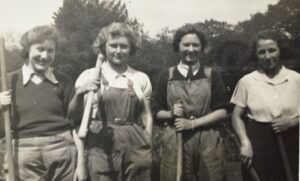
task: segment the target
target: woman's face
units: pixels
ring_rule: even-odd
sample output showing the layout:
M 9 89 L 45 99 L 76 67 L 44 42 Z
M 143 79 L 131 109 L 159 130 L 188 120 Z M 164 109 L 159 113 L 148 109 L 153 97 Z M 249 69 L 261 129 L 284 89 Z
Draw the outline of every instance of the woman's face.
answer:
M 31 69 L 37 73 L 43 73 L 51 66 L 54 61 L 55 57 L 55 49 L 56 45 L 54 41 L 52 40 L 44 40 L 43 42 L 37 43 L 32 44 L 29 49 L 29 57 L 28 66 L 32 68 Z
M 262 40 L 258 40 L 257 45 L 256 52 L 257 60 L 258 58 L 260 68 L 265 71 L 271 71 L 279 68 L 280 66 L 279 58 L 280 54 L 280 51 L 277 42 L 271 39 L 260 39 Z
M 179 43 L 179 50 L 180 58 L 183 64 L 184 63 L 190 65 L 192 65 L 199 61 L 199 56 L 201 52 L 201 45 L 202 47 L 200 40 L 196 34 L 187 34 L 182 37 L 180 42 Z
M 128 61 L 130 54 L 131 47 L 130 42 L 128 38 L 124 36 L 114 36 L 116 37 L 109 36 L 107 41 L 106 44 L 105 50 L 106 52 L 107 60 L 113 65 L 119 66 L 122 65 L 126 65 Z

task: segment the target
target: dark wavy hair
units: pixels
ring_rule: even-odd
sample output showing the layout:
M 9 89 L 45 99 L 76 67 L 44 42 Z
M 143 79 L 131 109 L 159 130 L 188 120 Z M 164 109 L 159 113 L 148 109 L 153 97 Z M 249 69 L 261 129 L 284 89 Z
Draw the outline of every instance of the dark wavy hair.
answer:
M 201 45 L 201 51 L 203 52 L 205 48 L 207 45 L 207 41 L 206 37 L 203 32 L 202 32 L 194 25 L 190 24 L 186 24 L 178 29 L 175 34 L 173 40 L 173 49 L 175 52 L 179 52 L 179 44 L 183 36 L 187 35 L 188 34 L 196 34 L 200 41 Z
M 272 40 L 276 42 L 280 51 L 279 59 L 280 58 L 281 59 L 287 57 L 286 52 L 288 51 L 289 47 L 287 43 L 286 38 L 283 34 L 277 31 L 269 29 L 266 29 L 258 31 L 252 39 L 249 56 L 250 56 L 250 60 L 254 61 L 258 61 L 256 53 L 258 42 L 261 40 Z
M 105 46 L 109 36 L 114 37 L 119 36 L 123 36 L 127 37 L 130 43 L 131 48 L 130 51 L 130 56 L 134 56 L 137 50 L 140 46 L 140 41 L 138 38 L 137 34 L 134 33 L 134 32 L 127 24 L 119 22 L 114 22 L 109 25 L 101 29 L 93 43 L 93 50 L 95 54 L 98 54 L 100 52 L 104 54 L 105 56 Z
M 56 28 L 46 25 L 42 25 L 44 26 L 38 26 L 31 29 L 22 35 L 20 42 L 22 46 L 23 49 L 22 50 L 21 56 L 25 59 L 27 59 L 29 55 L 29 50 L 31 45 L 36 43 L 40 43 L 45 40 L 52 40 L 54 41 L 56 46 L 57 46 L 58 38 L 58 34 Z

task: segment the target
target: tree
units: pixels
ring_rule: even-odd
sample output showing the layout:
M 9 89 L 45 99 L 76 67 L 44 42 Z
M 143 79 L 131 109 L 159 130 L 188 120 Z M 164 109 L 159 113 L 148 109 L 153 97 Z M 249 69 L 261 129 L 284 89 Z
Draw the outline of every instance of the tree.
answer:
M 300 48 L 300 0 L 280 0 L 277 4 L 273 5 L 269 5 L 267 12 L 263 14 L 261 13 L 257 13 L 252 16 L 250 20 L 244 21 L 239 23 L 236 28 L 240 29 L 241 37 L 246 40 L 250 40 L 254 34 L 263 29 L 273 29 L 277 31 L 282 33 L 282 35 L 286 40 L 285 50 L 286 54 L 284 56 L 286 60 L 283 63 L 293 69 L 300 70 L 300 64 L 299 60 L 300 56 L 298 52 L 299 52 Z
M 128 15 L 126 7 L 121 1 L 114 0 L 110 1 L 86 0 L 64 0 L 63 6 L 54 14 L 55 25 L 63 37 L 57 52 L 57 58 L 56 65 L 63 71 L 71 75 L 74 79 L 85 69 L 95 65 L 96 55 L 92 51 L 92 44 L 100 29 L 114 21 L 124 22 L 128 19 Z

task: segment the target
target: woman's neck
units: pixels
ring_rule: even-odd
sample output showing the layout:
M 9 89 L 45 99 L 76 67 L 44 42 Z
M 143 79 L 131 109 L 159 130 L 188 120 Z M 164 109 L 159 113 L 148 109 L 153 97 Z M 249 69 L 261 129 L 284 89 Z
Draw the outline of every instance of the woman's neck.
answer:
M 279 72 L 282 67 L 281 65 L 273 69 L 267 70 L 265 70 L 261 68 L 260 67 L 259 71 L 265 73 L 263 74 L 267 74 L 265 75 L 270 78 L 274 78 Z
M 200 61 L 191 62 L 187 62 L 180 60 L 180 63 L 187 66 L 193 66 L 199 64 L 200 66 Z
M 108 60 L 108 65 L 116 72 L 119 74 L 120 74 L 124 73 L 127 69 L 127 64 L 114 64 L 109 61 Z

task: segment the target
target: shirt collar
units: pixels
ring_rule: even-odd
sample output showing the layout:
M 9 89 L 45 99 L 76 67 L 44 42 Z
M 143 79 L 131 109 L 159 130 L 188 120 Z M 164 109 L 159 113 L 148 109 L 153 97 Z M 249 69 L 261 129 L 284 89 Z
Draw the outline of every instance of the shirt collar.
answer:
M 127 67 L 126 71 L 120 74 L 118 73 L 109 66 L 108 62 L 104 62 L 102 66 L 102 70 L 104 75 L 110 80 L 114 80 L 118 78 L 119 77 L 124 77 L 129 78 L 132 72 L 132 68 L 131 67 L 127 65 Z
M 180 62 L 177 67 L 180 73 L 185 77 L 187 76 L 189 65 L 183 64 L 180 60 Z M 200 66 L 200 62 L 198 61 L 196 64 L 192 65 L 193 75 L 196 75 L 199 70 Z
M 254 77 L 256 80 L 260 80 L 270 84 L 277 85 L 281 84 L 289 80 L 289 75 L 287 69 L 284 67 L 286 66 L 282 66 L 277 75 L 276 74 L 273 78 L 269 78 L 265 73 L 258 72 L 260 71 L 255 71 Z
M 26 85 L 30 80 L 35 73 L 32 69 L 25 64 L 22 67 L 23 84 L 24 85 Z M 50 66 L 44 74 L 43 74 L 46 79 L 50 81 L 50 82 L 54 84 L 58 84 L 58 82 L 53 72 L 53 68 L 51 67 Z

